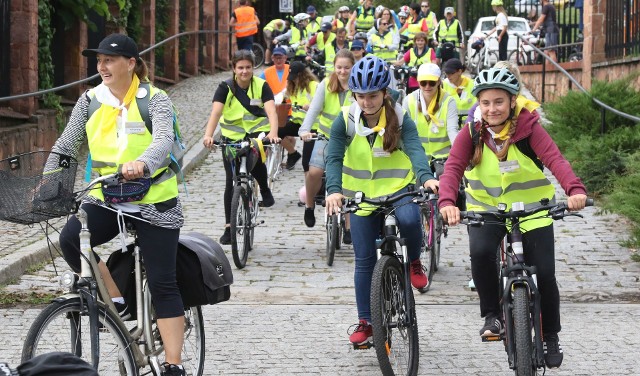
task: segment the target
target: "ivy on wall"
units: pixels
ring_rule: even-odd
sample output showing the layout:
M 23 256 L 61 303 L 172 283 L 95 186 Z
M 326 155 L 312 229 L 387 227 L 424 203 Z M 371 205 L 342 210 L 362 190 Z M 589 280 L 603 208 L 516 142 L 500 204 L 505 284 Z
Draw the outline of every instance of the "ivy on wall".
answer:
M 51 45 L 55 31 L 51 24 L 51 17 L 53 10 L 53 6 L 47 0 L 39 0 L 38 5 L 38 67 L 39 89 L 41 90 L 53 88 L 53 81 L 54 67 L 51 52 Z M 48 93 L 43 96 L 44 107 L 57 110 L 56 120 L 60 129 L 64 128 L 63 111 L 60 101 L 60 97 L 54 93 Z

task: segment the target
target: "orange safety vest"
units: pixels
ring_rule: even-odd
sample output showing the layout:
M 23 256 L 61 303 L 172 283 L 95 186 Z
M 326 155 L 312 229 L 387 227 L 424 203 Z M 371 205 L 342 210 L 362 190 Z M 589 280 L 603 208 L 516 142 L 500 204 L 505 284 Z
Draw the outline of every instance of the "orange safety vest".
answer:
M 237 38 L 250 36 L 258 33 L 258 29 L 257 24 L 255 16 L 255 8 L 248 6 L 241 6 L 235 10 L 236 23 L 235 26 L 236 36 Z
M 265 79 L 267 83 L 271 89 L 274 95 L 281 93 L 285 89 L 287 84 L 287 80 L 289 73 L 289 64 L 285 64 L 283 73 L 282 77 L 282 81 L 279 80 L 278 74 L 275 66 L 270 66 L 264 70 Z M 288 99 L 283 102 L 287 103 L 291 103 Z M 289 115 L 292 115 L 292 110 L 290 108 Z

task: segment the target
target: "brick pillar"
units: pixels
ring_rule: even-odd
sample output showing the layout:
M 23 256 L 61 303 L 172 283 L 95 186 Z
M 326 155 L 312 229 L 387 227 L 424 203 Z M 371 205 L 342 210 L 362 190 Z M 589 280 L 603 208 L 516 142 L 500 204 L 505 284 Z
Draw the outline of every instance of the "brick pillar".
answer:
M 155 44 L 156 26 L 155 18 L 156 10 L 156 4 L 155 0 L 147 0 L 141 4 L 142 8 L 141 10 L 142 14 L 141 21 L 143 31 L 141 39 L 138 43 L 139 48 L 141 51 L 150 47 Z M 151 50 L 142 56 L 149 68 L 149 80 L 153 81 L 155 76 L 155 50 Z
M 179 37 L 166 43 L 164 48 L 165 78 L 169 79 L 176 83 L 179 81 Z M 169 0 L 167 10 L 169 14 L 169 22 L 168 22 L 166 35 L 170 37 L 179 33 L 179 0 Z
M 217 29 L 219 32 L 218 37 L 217 56 L 216 54 L 217 60 L 216 64 L 221 68 L 225 70 L 230 69 L 230 60 L 232 44 L 231 45 L 232 38 L 231 34 L 227 33 L 231 30 L 228 21 L 229 21 L 232 7 L 232 0 L 226 1 L 218 1 L 218 11 L 215 16 L 217 21 Z
M 585 89 L 590 90 L 592 82 L 592 65 L 598 63 L 606 61 L 605 51 L 606 33 L 605 25 L 606 4 L 606 0 L 584 0 L 584 34 L 583 57 L 582 63 L 583 67 L 582 76 L 582 84 Z
M 10 44 L 11 53 L 10 60 L 10 70 L 11 78 L 9 95 L 14 95 L 38 91 L 38 0 L 13 0 L 10 5 L 11 19 L 10 32 L 11 37 Z M 33 97 L 8 102 L 10 107 L 15 111 L 30 115 L 35 112 L 37 105 L 37 100 Z
M 215 69 L 215 57 L 214 34 L 207 33 L 200 36 L 204 39 L 203 53 L 204 57 L 202 64 L 204 70 L 212 73 Z M 214 0 L 203 0 L 203 30 L 213 30 L 214 28 L 215 17 L 214 12 Z
M 198 75 L 199 51 L 199 34 L 191 34 L 188 38 L 185 60 L 185 65 L 184 69 L 187 74 L 194 75 Z M 199 0 L 186 0 L 186 31 L 199 31 Z
M 65 31 L 64 46 L 66 52 L 64 56 L 64 82 L 71 82 L 86 78 L 87 66 L 87 59 L 80 54 L 88 43 L 87 25 L 83 22 L 76 22 L 74 26 L 69 30 Z M 84 85 L 77 85 L 64 90 L 59 93 L 68 98 L 73 98 L 74 100 L 80 96 L 84 90 Z

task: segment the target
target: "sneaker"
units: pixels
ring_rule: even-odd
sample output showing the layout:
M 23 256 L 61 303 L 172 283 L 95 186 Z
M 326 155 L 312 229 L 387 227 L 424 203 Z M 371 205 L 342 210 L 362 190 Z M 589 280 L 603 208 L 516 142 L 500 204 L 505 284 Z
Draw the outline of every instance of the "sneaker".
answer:
M 343 243 L 348 245 L 353 243 L 352 242 L 351 232 L 349 229 L 345 229 L 344 231 L 343 238 Z
M 562 364 L 563 358 L 563 352 L 561 347 L 559 343 L 559 339 L 557 333 L 550 333 L 543 336 L 544 340 L 543 345 L 545 362 L 548 368 L 558 368 Z
M 125 321 L 131 318 L 131 314 L 128 309 L 128 305 L 125 303 L 113 302 L 116 309 L 117 310 L 120 317 L 123 321 Z
M 269 188 L 265 188 L 267 189 L 261 190 L 262 201 L 261 203 L 262 207 L 270 207 L 274 205 L 275 201 L 271 191 Z
M 286 163 L 286 168 L 287 170 L 291 170 L 295 167 L 296 163 L 300 160 L 302 156 L 301 155 L 298 151 L 293 152 L 295 153 L 288 154 L 287 160 Z
M 230 227 L 225 227 L 224 233 L 223 234 L 220 238 L 219 240 L 220 244 L 224 245 L 228 245 L 231 244 Z
M 353 325 L 350 329 L 356 327 L 350 335 L 349 339 L 352 344 L 358 344 L 358 345 L 367 343 L 373 341 L 373 335 L 372 326 L 365 320 L 360 319 L 358 324 Z
M 424 272 L 420 259 L 417 259 L 411 262 L 411 273 L 410 277 L 412 286 L 417 289 L 421 289 L 427 286 L 428 282 L 428 278 Z
M 161 376 L 186 376 L 186 373 L 184 369 L 181 365 L 177 365 L 171 364 L 164 362 L 162 366 Z
M 304 221 L 307 227 L 314 227 L 316 221 L 314 212 L 315 208 L 305 208 L 304 217 Z
M 502 322 L 498 314 L 494 313 L 491 313 L 485 316 L 485 323 L 480 332 L 481 337 L 500 335 L 502 333 L 503 327 Z

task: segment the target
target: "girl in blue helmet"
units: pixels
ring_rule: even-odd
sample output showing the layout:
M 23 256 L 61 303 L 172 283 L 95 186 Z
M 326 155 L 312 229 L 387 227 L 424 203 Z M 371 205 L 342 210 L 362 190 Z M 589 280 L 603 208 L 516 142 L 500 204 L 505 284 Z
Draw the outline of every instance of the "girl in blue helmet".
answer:
M 349 80 L 349 87 L 356 102 L 342 108 L 342 116 L 338 116 L 332 125 L 326 160 L 326 207 L 329 215 L 336 213 L 341 209 L 343 197 L 352 197 L 354 192 L 361 191 L 370 198 L 401 193 L 416 182 L 437 192 L 438 183 L 431 172 L 414 123 L 400 105 L 393 103 L 387 94 L 387 87 L 390 81 L 390 74 L 387 64 L 377 56 L 366 56 L 353 67 Z M 355 285 L 359 322 L 350 337 L 351 343 L 363 345 L 368 343 L 372 337 L 370 305 L 371 278 L 376 261 L 375 243 L 383 217 L 371 214 L 361 210 L 351 217 L 351 231 L 355 257 Z M 407 198 L 397 204 L 396 214 L 402 236 L 406 238 L 411 265 L 411 283 L 416 288 L 423 288 L 428 283 L 419 259 L 422 238 L 419 208 Z M 392 178 L 375 178 L 386 171 L 394 173 Z M 368 178 L 362 178 L 362 171 L 371 171 Z M 360 174 L 352 174 L 355 169 Z

